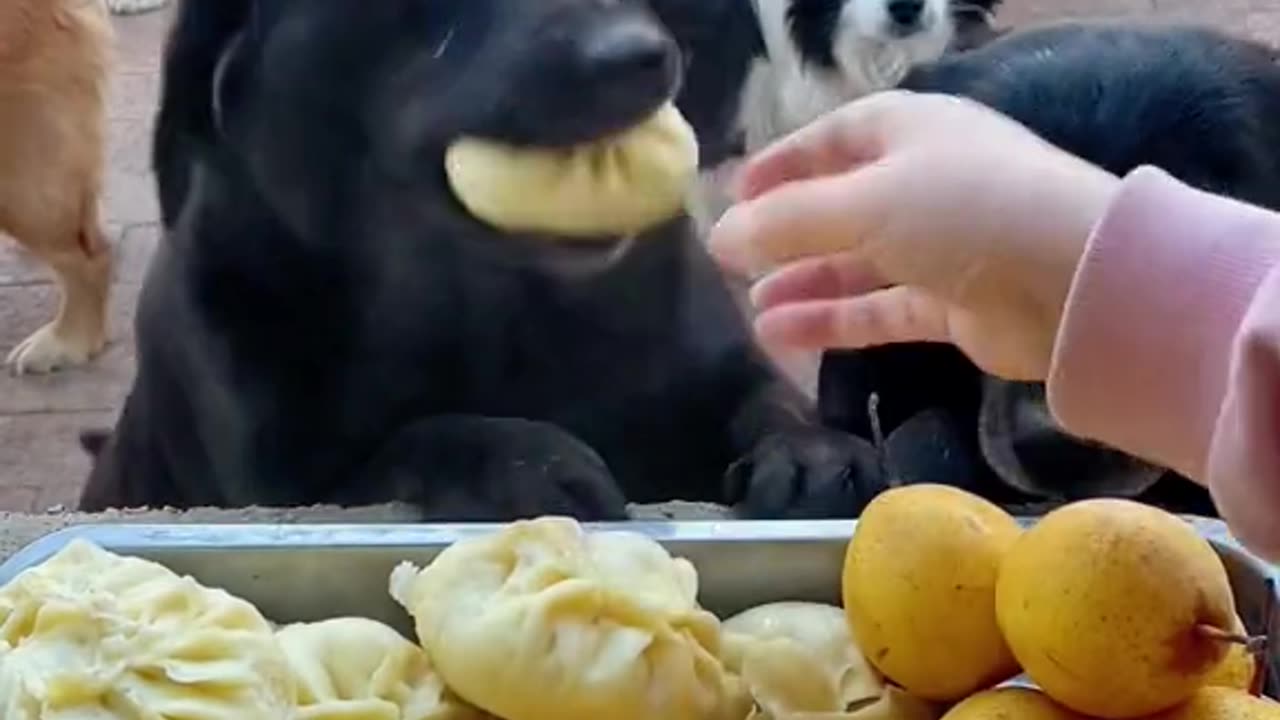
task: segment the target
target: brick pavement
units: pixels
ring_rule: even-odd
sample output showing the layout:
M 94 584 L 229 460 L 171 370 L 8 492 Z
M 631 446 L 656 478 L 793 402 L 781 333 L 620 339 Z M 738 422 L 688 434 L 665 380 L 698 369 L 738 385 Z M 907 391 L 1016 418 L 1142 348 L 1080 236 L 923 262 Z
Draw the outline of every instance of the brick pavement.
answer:
M 10 378 L 0 373 L 0 511 L 40 511 L 74 502 L 88 465 L 76 442 L 77 432 L 84 427 L 108 425 L 115 416 L 133 370 L 131 317 L 143 270 L 158 236 L 156 202 L 147 163 L 152 111 L 158 87 L 158 56 L 171 11 L 117 19 L 119 57 L 110 116 L 110 168 L 107 178 L 105 217 L 120 259 L 113 310 L 112 345 L 94 366 L 49 377 Z M 1204 21 L 1280 43 L 1280 0 L 1008 0 L 1000 18 L 1008 25 L 1066 16 L 1134 16 L 1155 13 L 1160 17 Z M 56 295 L 42 269 L 21 255 L 15 244 L 0 240 L 0 356 L 50 316 Z

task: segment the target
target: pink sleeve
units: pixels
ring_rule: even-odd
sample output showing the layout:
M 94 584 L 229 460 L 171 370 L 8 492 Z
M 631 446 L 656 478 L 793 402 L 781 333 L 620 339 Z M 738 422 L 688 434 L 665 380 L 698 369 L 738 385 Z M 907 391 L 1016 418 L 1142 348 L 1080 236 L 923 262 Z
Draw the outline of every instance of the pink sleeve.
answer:
M 1236 536 L 1257 552 L 1280 559 L 1280 215 L 1196 190 L 1155 168 L 1145 167 L 1129 175 L 1091 237 L 1070 291 L 1048 381 L 1049 406 L 1065 429 L 1171 468 L 1209 486 L 1220 509 Z

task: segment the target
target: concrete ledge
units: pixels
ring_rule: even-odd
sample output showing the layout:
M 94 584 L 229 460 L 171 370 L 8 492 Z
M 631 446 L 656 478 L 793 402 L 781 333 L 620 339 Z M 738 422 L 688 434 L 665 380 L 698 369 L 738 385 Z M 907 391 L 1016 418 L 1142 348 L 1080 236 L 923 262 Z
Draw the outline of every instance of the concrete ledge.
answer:
M 308 524 L 412 523 L 416 520 L 413 509 L 404 505 L 393 504 L 376 506 L 349 508 L 322 506 L 302 508 L 251 508 L 228 510 L 210 508 L 189 510 L 153 509 L 111 511 L 97 514 L 75 513 L 44 514 L 0 513 L 0 562 L 44 535 L 72 526 L 104 523 L 125 524 Z M 725 508 L 717 505 L 677 502 L 657 505 L 638 505 L 630 508 L 634 519 L 712 520 L 728 519 L 731 513 Z

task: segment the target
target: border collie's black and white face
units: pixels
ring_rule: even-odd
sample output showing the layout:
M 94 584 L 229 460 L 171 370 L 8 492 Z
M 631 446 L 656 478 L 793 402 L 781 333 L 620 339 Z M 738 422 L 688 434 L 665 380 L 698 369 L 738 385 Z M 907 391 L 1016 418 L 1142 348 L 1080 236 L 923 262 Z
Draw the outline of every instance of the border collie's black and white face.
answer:
M 677 34 L 693 63 L 681 101 L 687 116 L 693 118 L 704 147 L 704 171 L 690 209 L 704 233 L 730 204 L 726 183 L 738 161 L 772 141 L 861 96 L 895 87 L 915 65 L 935 61 L 951 50 L 977 46 L 996 34 L 991 20 L 1001 0 L 669 0 L 648 0 L 665 19 L 676 18 Z
M 802 64 L 837 73 L 848 86 L 870 90 L 881 89 L 897 82 L 911 64 L 938 58 L 946 49 L 954 36 L 954 25 L 949 0 L 787 0 L 786 19 L 789 40 Z M 777 0 L 759 0 L 763 4 Z

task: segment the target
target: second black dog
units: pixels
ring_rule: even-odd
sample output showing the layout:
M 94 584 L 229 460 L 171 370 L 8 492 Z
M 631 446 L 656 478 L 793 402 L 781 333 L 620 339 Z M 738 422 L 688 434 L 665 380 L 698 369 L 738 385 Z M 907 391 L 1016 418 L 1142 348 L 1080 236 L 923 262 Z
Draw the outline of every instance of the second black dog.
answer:
M 1280 210 L 1280 69 L 1274 49 L 1202 27 L 1069 23 L 1016 32 L 977 49 L 916 68 L 901 85 L 904 89 L 964 95 L 1009 115 L 1052 143 L 1121 176 L 1141 165 L 1154 165 L 1199 188 Z M 865 351 L 827 353 L 821 372 L 820 404 L 827 422 L 868 438 L 872 430 L 866 409 L 871 394 L 879 394 L 881 428 L 891 439 L 888 466 L 896 481 L 929 480 L 971 485 L 1007 503 L 1068 500 L 1099 495 L 1140 497 L 1175 510 L 1208 514 L 1214 509 L 1206 493 L 1181 479 L 1117 451 L 1070 436 L 1057 425 L 1046 407 L 1043 384 L 1009 383 L 985 377 L 958 350 L 939 346 L 902 344 Z M 957 141 L 963 143 L 963 128 L 955 128 Z

